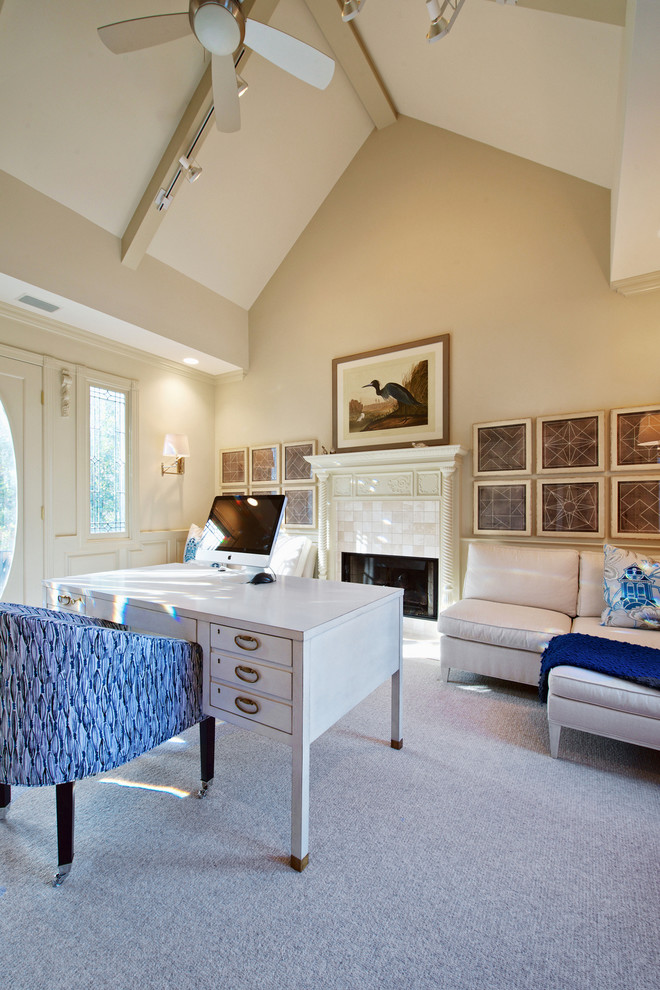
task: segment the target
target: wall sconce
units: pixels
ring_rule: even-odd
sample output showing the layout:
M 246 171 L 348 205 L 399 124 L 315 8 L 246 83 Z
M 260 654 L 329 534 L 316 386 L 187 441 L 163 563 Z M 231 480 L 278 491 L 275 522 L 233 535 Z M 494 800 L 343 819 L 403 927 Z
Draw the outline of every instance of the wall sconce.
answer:
M 163 457 L 174 457 L 175 461 L 167 466 L 161 462 L 161 475 L 170 474 L 180 475 L 185 473 L 185 458 L 190 455 L 188 439 L 187 435 L 177 434 L 166 434 L 163 449 Z
M 640 419 L 637 441 L 638 446 L 660 446 L 660 412 L 653 412 L 645 415 Z

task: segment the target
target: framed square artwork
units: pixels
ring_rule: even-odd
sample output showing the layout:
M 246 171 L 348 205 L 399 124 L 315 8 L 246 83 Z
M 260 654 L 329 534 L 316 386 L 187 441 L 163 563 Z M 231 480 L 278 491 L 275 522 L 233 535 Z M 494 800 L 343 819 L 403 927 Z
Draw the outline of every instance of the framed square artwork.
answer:
M 312 471 L 311 466 L 304 457 L 314 456 L 317 451 L 317 441 L 313 440 L 282 443 L 281 447 L 282 453 L 282 482 L 303 482 L 312 480 Z
M 660 477 L 652 478 L 646 474 L 634 477 L 612 477 L 611 481 L 612 487 L 611 534 L 613 538 L 633 538 L 656 539 L 660 538 Z
M 432 445 L 449 443 L 449 333 L 334 359 L 332 363 L 333 417 L 333 447 L 337 452 L 408 447 L 414 442 Z
M 532 419 L 520 419 L 487 423 L 473 424 L 473 473 L 475 477 L 490 475 L 531 474 L 532 454 Z
M 310 529 L 316 526 L 316 486 L 292 487 L 282 486 L 282 492 L 287 498 L 287 503 L 285 508 L 284 525 L 291 528 L 306 528 Z
M 280 471 L 279 444 L 266 444 L 268 445 L 250 446 L 249 451 L 249 468 L 250 472 L 249 479 L 250 485 L 257 484 L 278 484 L 280 479 Z
M 238 485 L 247 483 L 248 477 L 247 459 L 248 451 L 247 447 L 239 447 L 220 450 L 219 457 L 219 473 L 220 485 Z
M 527 479 L 516 481 L 474 481 L 474 535 L 503 534 L 526 536 L 531 535 L 531 481 Z
M 660 471 L 660 403 L 645 406 L 615 409 L 611 411 L 610 427 L 611 441 L 611 469 L 615 471 L 624 471 L 633 472 L 651 470 Z
M 604 439 L 604 411 L 536 417 L 536 447 L 537 473 L 541 474 L 561 471 L 570 473 L 603 471 L 605 450 Z
M 260 495 L 277 495 L 282 494 L 281 490 L 279 486 L 257 485 L 250 485 L 249 494 L 257 496 Z
M 238 496 L 242 496 L 248 494 L 247 487 L 229 486 L 221 488 L 221 489 L 219 494 L 224 495 Z
M 537 487 L 537 536 L 578 536 L 603 540 L 605 533 L 604 481 L 600 478 L 589 478 L 581 476 L 576 478 L 558 479 L 538 479 L 536 483 Z

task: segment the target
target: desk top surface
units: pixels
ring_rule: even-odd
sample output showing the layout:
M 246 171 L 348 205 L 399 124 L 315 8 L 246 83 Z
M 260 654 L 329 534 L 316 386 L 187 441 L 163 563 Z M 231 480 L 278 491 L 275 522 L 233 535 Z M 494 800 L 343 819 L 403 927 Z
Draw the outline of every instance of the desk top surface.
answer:
M 270 584 L 252 585 L 245 582 L 245 575 L 235 577 L 201 564 L 170 564 L 46 579 L 43 583 L 46 588 L 103 599 L 113 603 L 113 618 L 120 623 L 129 604 L 174 615 L 232 624 L 247 623 L 302 638 L 325 626 L 378 606 L 387 600 L 402 602 L 403 593 L 401 589 L 283 576 Z

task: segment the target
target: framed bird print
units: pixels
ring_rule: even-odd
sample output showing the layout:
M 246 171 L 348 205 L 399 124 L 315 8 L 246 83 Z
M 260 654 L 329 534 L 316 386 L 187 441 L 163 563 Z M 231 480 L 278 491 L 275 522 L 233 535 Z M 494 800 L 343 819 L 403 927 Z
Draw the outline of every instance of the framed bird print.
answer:
M 354 451 L 408 447 L 414 444 L 436 445 L 449 443 L 449 333 L 437 336 L 333 359 L 333 450 L 338 451 Z

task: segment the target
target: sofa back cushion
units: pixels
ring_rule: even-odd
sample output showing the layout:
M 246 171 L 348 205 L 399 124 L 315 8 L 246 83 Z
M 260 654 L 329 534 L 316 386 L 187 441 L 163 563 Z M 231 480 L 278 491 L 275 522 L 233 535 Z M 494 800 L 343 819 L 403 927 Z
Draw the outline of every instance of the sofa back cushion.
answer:
M 522 548 L 483 543 L 472 543 L 469 547 L 463 597 L 543 608 L 575 616 L 577 608 L 579 553 L 573 550 Z
M 577 616 L 600 616 L 605 607 L 604 594 L 604 555 L 602 550 L 598 552 L 592 551 L 584 551 L 580 553 L 580 571 Z

